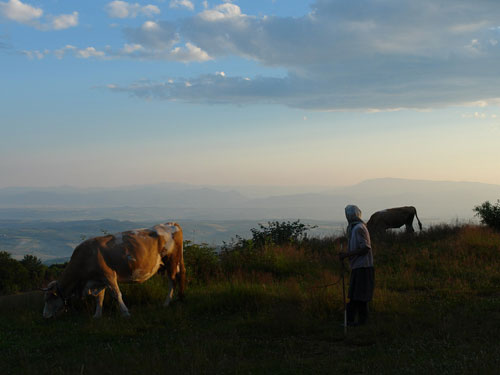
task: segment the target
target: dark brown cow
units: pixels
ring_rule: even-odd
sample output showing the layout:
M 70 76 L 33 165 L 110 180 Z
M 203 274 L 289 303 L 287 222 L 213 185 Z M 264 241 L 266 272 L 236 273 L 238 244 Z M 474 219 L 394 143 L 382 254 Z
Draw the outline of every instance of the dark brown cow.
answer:
M 416 207 L 411 206 L 392 208 L 376 212 L 372 215 L 367 223 L 367 226 L 370 233 L 380 233 L 385 231 L 390 228 L 399 228 L 404 225 L 406 226 L 406 233 L 414 233 L 413 224 L 414 217 L 418 218 L 417 219 L 420 230 L 422 230 L 422 225 L 417 215 Z
M 53 317 L 63 308 L 69 298 L 74 295 L 80 296 L 91 295 L 95 296 L 97 304 L 94 317 L 100 317 L 106 288 L 110 290 L 113 296 L 118 302 L 122 315 L 129 316 L 129 312 L 123 301 L 118 283 L 142 283 L 157 273 L 161 266 L 165 267 L 168 277 L 169 287 L 167 297 L 164 305 L 168 306 L 172 299 L 175 283 L 179 280 L 179 298 L 183 296 L 185 284 L 185 270 L 183 256 L 183 235 L 181 227 L 176 223 L 158 224 L 151 229 L 140 229 L 93 238 L 85 241 L 76 247 L 68 264 L 59 280 L 51 282 L 45 290 L 45 303 L 43 314 L 45 318 Z

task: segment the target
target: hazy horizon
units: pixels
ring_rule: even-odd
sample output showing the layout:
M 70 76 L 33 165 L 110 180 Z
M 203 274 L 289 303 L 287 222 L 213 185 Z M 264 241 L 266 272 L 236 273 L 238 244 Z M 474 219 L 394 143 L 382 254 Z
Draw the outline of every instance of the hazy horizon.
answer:
M 465 183 L 491 185 L 496 185 L 500 186 L 500 183 L 492 183 L 474 180 L 446 180 L 416 179 L 384 176 L 360 180 L 350 184 L 327 185 L 275 184 L 249 184 L 245 185 L 235 184 L 223 184 L 193 183 L 170 180 L 166 180 L 153 183 L 136 183 L 113 185 L 91 185 L 62 184 L 56 185 L 51 184 L 43 185 L 8 185 L 10 184 L 2 185 L 0 182 L 0 189 L 62 189 L 66 188 L 73 189 L 91 190 L 96 189 L 127 189 L 136 187 L 157 186 L 174 186 L 180 188 L 193 188 L 191 187 L 201 188 L 205 187 L 209 188 L 240 189 L 250 190 L 254 189 L 259 190 L 264 189 L 276 190 L 283 189 L 283 191 L 290 190 L 288 189 L 312 192 L 316 190 L 320 191 L 339 188 L 344 188 L 361 184 L 369 181 L 386 180 L 403 181 L 426 182 L 449 183 Z

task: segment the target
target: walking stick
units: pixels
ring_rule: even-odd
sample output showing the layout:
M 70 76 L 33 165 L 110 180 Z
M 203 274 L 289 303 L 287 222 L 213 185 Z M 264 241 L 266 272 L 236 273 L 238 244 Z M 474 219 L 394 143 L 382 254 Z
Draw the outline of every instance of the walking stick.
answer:
M 347 332 L 347 316 L 346 303 L 345 288 L 344 269 L 344 261 L 342 258 L 341 263 L 341 268 L 342 288 L 343 296 L 344 316 L 344 333 L 346 336 Z M 342 243 L 340 246 L 341 251 L 342 251 L 343 245 Z

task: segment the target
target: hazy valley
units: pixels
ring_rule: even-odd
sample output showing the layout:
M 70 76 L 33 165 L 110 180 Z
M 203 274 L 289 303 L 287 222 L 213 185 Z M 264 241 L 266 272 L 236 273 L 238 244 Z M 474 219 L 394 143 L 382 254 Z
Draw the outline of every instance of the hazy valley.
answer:
M 435 223 L 456 221 L 465 222 L 474 220 L 472 208 L 486 200 L 495 201 L 500 197 L 500 186 L 467 182 L 446 182 L 393 179 L 368 180 L 353 186 L 333 188 L 284 188 L 204 186 L 173 184 L 111 188 L 78 189 L 69 187 L 47 188 L 0 188 L 0 249 L 11 253 L 17 259 L 28 253 L 49 261 L 68 257 L 76 245 L 85 238 L 141 227 L 147 227 L 159 222 L 175 220 L 183 226 L 186 240 L 218 246 L 238 235 L 245 236 L 250 234 L 250 229 L 270 220 L 300 220 L 305 223 L 317 226 L 310 234 L 319 237 L 340 232 L 344 225 L 344 206 L 349 203 L 356 203 L 363 211 L 366 220 L 373 212 L 386 208 L 407 205 L 414 205 L 424 226 Z

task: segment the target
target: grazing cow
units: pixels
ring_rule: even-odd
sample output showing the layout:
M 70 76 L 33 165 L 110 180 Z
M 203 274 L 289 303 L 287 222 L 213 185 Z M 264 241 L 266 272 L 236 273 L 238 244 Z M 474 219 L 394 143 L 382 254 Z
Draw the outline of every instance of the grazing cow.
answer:
M 118 301 L 122 316 L 130 316 L 129 312 L 123 301 L 118 283 L 142 283 L 157 273 L 158 269 L 162 266 L 166 269 L 169 284 L 167 297 L 164 305 L 168 306 L 172 299 L 175 282 L 179 281 L 179 298 L 183 297 L 185 282 L 185 270 L 183 256 L 183 235 L 181 227 L 176 223 L 166 223 L 157 225 L 149 229 L 140 229 L 88 239 L 76 247 L 69 262 L 59 280 L 50 283 L 45 290 L 45 303 L 43 314 L 45 318 L 53 317 L 66 305 L 69 298 L 74 295 L 78 296 L 93 295 L 96 299 L 96 308 L 94 317 L 99 318 L 102 314 L 102 306 L 106 287 L 110 290 L 114 298 Z
M 414 233 L 413 224 L 414 217 L 418 218 L 417 219 L 420 230 L 422 230 L 422 225 L 417 215 L 416 207 L 410 206 L 392 208 L 376 212 L 372 215 L 367 223 L 367 226 L 370 233 L 380 233 L 385 231 L 390 228 L 399 228 L 404 225 L 406 226 L 406 233 Z

